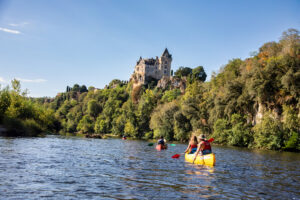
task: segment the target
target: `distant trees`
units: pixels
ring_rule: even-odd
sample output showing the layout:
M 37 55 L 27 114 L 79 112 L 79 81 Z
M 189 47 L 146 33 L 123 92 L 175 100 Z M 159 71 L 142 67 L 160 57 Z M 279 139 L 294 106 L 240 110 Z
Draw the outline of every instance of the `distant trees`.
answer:
M 199 66 L 193 69 L 188 67 L 179 67 L 179 69 L 175 72 L 175 76 L 178 77 L 186 77 L 188 78 L 190 82 L 199 81 L 205 82 L 207 76 L 205 72 L 203 67 L 201 66 Z
M 25 96 L 27 91 L 21 91 L 20 81 L 14 79 L 11 83 L 12 90 L 8 86 L 0 91 L 0 122 L 6 129 L 3 134 L 9 136 L 37 136 L 37 135 L 47 131 L 54 131 L 58 128 L 58 124 L 54 116 L 54 112 L 53 110 L 42 107 Z
M 88 90 L 86 86 L 84 85 L 80 86 L 79 84 L 74 84 L 74 86 L 72 87 L 67 86 L 66 88 L 66 92 L 79 92 L 81 93 L 88 92 Z
M 175 71 L 174 75 L 178 77 L 182 77 L 186 76 L 186 77 L 192 74 L 192 69 L 188 67 L 184 67 L 182 66 L 180 67 L 179 68 L 179 69 Z

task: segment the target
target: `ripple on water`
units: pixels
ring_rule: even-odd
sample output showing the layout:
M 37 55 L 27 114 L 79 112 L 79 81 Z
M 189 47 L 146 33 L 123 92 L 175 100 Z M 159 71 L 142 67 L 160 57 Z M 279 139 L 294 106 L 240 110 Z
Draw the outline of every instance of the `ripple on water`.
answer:
M 243 198 L 250 199 L 300 199 L 300 172 L 299 168 L 300 160 L 299 154 L 262 151 L 254 151 L 236 148 L 218 147 L 213 148 L 216 153 L 217 166 L 213 167 L 197 166 L 184 162 L 184 158 L 172 159 L 171 156 L 184 151 L 187 145 L 181 144 L 171 146 L 168 150 L 159 152 L 142 141 L 122 140 L 114 139 L 102 140 L 79 138 L 47 137 L 45 138 L 0 138 L 0 187 L 1 199 L 39 199 L 43 198 L 52 199 L 239 199 Z

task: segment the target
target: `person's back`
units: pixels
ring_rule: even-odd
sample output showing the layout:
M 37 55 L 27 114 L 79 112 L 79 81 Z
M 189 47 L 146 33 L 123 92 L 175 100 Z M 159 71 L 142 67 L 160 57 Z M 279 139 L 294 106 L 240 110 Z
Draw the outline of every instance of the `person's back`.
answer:
M 190 140 L 189 143 L 189 144 L 185 152 L 185 153 L 188 152 L 191 154 L 195 152 L 196 152 L 198 143 L 197 138 L 195 135 L 192 135 Z
M 158 140 L 158 144 L 165 145 L 165 141 L 163 137 L 162 137 Z
M 202 156 L 203 155 L 204 155 L 212 153 L 210 142 L 206 140 L 205 135 L 203 134 L 201 134 L 199 139 L 200 141 L 198 145 L 198 147 L 194 157 L 193 164 L 195 160 L 196 160 L 197 156 L 199 153 L 200 151 Z
M 211 147 L 210 142 L 206 140 L 205 136 L 203 134 L 199 137 L 202 137 L 200 138 L 201 142 L 199 144 L 202 155 L 204 155 L 212 153 L 212 151 Z

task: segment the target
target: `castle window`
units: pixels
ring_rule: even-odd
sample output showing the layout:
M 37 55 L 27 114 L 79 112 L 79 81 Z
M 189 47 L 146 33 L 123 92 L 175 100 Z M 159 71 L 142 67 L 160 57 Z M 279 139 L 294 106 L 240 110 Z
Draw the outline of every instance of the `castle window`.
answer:
M 167 69 L 167 66 L 163 67 L 166 69 Z
M 167 61 L 163 62 L 166 64 L 167 64 Z
M 168 71 L 164 70 L 164 73 L 167 74 L 167 72 Z

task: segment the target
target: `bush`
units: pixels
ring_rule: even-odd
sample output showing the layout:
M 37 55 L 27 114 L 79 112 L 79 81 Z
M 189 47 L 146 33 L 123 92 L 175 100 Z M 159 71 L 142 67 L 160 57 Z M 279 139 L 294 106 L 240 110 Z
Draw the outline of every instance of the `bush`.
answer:
M 220 143 L 222 144 L 227 143 L 227 138 L 229 134 L 230 129 L 230 125 L 228 121 L 225 119 L 218 119 L 214 124 L 214 131 L 212 136 L 215 140 L 216 143 Z
M 261 123 L 258 124 L 253 128 L 254 132 L 254 146 L 258 148 L 262 148 L 266 149 L 275 150 L 280 149 L 282 146 L 283 141 L 282 138 L 283 134 L 281 124 L 278 120 L 274 119 L 272 115 L 268 112 L 264 115 L 264 116 Z
M 238 146 L 247 147 L 253 139 L 250 128 L 251 127 L 247 126 L 245 117 L 244 117 L 239 114 L 234 114 L 232 115 L 231 116 L 231 127 L 232 127 L 230 131 L 228 131 L 228 143 L 229 145 Z
M 35 120 L 31 119 L 21 120 L 14 118 L 5 117 L 3 120 L 3 124 L 4 126 L 7 130 L 6 136 L 15 137 L 19 136 L 28 137 L 32 137 L 37 136 L 44 131 L 43 129 Z
M 292 151 L 296 151 L 294 150 L 300 151 L 300 141 L 299 134 L 296 132 L 292 132 L 291 137 L 286 141 L 284 149 L 287 150 Z
M 229 145 L 245 147 L 249 146 L 250 143 L 253 139 L 251 132 L 251 130 L 242 123 L 237 123 L 239 124 L 234 125 L 228 133 L 228 143 Z
M 31 136 L 29 137 L 37 136 L 44 131 L 43 129 L 35 120 L 31 119 L 27 119 L 23 121 L 23 125 L 26 131 L 26 136 Z

